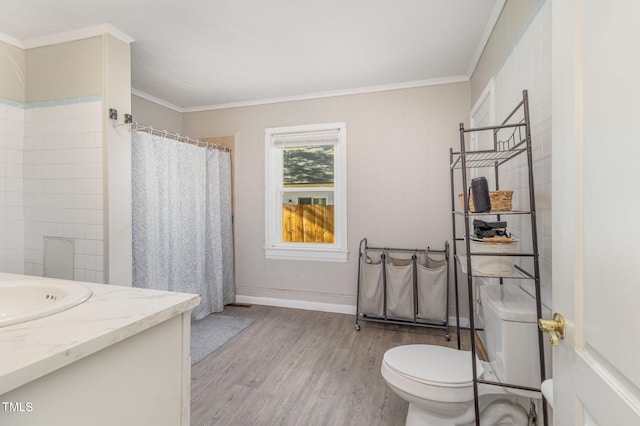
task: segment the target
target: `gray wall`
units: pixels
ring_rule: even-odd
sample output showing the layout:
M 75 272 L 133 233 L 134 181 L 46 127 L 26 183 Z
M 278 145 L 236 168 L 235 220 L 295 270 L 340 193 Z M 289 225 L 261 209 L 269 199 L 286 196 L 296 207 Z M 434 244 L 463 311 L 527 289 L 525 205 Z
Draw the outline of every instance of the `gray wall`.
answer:
M 149 125 L 155 128 L 166 130 L 170 132 L 178 133 L 182 134 L 182 115 L 181 113 L 138 96 L 132 94 L 131 98 L 132 108 L 133 120 L 141 124 Z
M 24 103 L 97 95 L 102 93 L 103 72 L 102 37 L 93 38 L 24 50 L 0 41 L 0 97 Z
M 28 83 L 26 87 L 26 103 L 97 95 L 103 93 L 103 37 L 99 36 L 91 38 L 30 49 L 26 50 L 26 79 Z
M 26 78 L 25 51 L 4 42 L 0 41 L 0 97 L 12 100 L 20 103 L 24 103 L 26 86 L 25 82 Z
M 371 245 L 401 247 L 442 247 L 445 240 L 451 239 L 448 149 L 458 144 L 458 123 L 467 120 L 470 107 L 468 82 L 428 87 L 238 108 L 189 113 L 183 114 L 183 131 L 193 137 L 236 135 L 235 152 L 235 247 L 238 294 L 247 296 L 302 300 L 312 302 L 348 305 L 355 305 L 358 253 L 358 244 L 361 238 L 367 237 Z M 349 258 L 347 264 L 296 261 L 266 260 L 264 256 L 264 143 L 264 128 L 338 121 L 346 121 L 348 138 L 348 240 Z
M 489 81 L 497 72 L 511 54 L 514 44 L 531 18 L 533 12 L 545 0 L 507 0 L 496 24 L 471 77 L 471 106 L 475 103 Z

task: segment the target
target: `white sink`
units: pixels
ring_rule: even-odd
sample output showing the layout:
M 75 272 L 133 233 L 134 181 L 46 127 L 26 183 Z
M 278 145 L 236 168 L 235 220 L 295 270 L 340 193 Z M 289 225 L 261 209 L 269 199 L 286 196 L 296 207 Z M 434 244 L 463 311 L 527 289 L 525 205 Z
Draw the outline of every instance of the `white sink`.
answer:
M 48 316 L 76 306 L 87 300 L 92 294 L 91 289 L 85 285 L 71 281 L 59 281 L 36 279 L 33 280 L 0 281 L 0 327 L 6 326 Z

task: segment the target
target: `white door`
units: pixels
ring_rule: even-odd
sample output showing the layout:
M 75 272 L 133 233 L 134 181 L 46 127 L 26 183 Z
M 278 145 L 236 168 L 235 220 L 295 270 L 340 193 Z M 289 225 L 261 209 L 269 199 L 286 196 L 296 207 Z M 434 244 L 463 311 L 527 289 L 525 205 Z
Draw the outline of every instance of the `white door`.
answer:
M 564 315 L 567 321 L 567 337 L 553 351 L 554 397 L 554 426 L 588 425 L 640 426 L 640 264 L 640 139 L 638 125 L 640 119 L 640 0 L 595 1 L 591 0 L 554 0 L 552 6 L 552 36 L 553 218 L 553 310 Z

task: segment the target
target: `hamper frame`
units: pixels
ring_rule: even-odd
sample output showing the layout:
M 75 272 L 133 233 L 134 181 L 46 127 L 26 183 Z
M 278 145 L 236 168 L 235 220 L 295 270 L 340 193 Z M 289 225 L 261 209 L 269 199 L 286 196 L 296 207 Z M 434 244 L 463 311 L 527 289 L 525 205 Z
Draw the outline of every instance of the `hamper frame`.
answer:
M 359 321 L 365 321 L 444 329 L 446 341 L 450 341 L 449 306 L 450 268 L 449 255 L 450 251 L 448 240 L 444 244 L 444 249 L 433 249 L 429 247 L 425 249 L 412 249 L 369 246 L 366 236 L 359 242 L 359 252 L 355 328 L 358 332 L 361 328 Z M 444 297 L 441 303 L 445 304 L 445 317 L 443 321 L 432 320 L 419 317 L 418 295 L 417 258 L 423 253 L 427 256 L 431 253 L 443 254 L 446 267 L 446 279 Z M 388 317 L 387 300 L 388 289 L 387 274 L 387 254 L 393 252 L 411 254 L 412 274 L 412 298 L 407 302 L 412 303 L 412 318 L 392 318 Z M 382 291 L 383 303 L 382 315 L 373 315 L 361 312 L 361 294 L 363 286 L 362 279 L 362 265 L 365 260 L 366 251 L 380 252 L 383 271 L 383 287 Z

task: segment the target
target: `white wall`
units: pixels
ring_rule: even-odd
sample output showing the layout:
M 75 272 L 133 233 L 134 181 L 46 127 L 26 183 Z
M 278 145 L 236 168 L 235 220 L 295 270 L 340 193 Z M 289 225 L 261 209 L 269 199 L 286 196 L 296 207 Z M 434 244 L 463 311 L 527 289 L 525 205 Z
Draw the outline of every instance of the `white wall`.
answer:
M 495 76 L 496 118 L 504 117 L 509 114 L 521 96 L 522 89 L 528 89 L 531 122 L 533 165 L 540 260 L 541 283 L 544 306 L 551 307 L 552 270 L 551 249 L 551 160 L 551 2 L 547 1 L 540 4 L 522 35 L 518 40 L 508 58 Z M 528 204 L 526 156 L 522 156 L 515 161 L 507 164 L 505 172 L 501 177 L 501 187 L 514 189 L 514 204 L 527 208 Z M 520 250 L 531 252 L 531 226 L 529 218 L 525 216 L 509 217 L 511 230 L 522 237 Z M 531 294 L 535 294 L 532 281 L 526 280 L 521 283 Z M 532 270 L 532 264 L 523 260 L 528 270 Z
M 360 238 L 367 237 L 370 245 L 415 248 L 433 247 L 440 248 L 451 238 L 448 148 L 458 143 L 458 123 L 468 119 L 469 105 L 469 83 L 461 83 L 409 89 L 221 110 L 188 113 L 183 115 L 183 131 L 193 137 L 236 135 L 235 152 L 235 249 L 237 290 L 239 295 L 355 306 L 358 252 Z M 264 256 L 264 128 L 337 121 L 346 121 L 348 136 L 348 264 L 332 263 L 268 260 Z
M 542 1 L 537 3 L 523 27 L 493 74 L 493 92 L 492 96 L 495 119 L 500 122 L 509 114 L 521 99 L 523 89 L 528 90 L 530 114 L 535 194 L 543 303 L 547 308 L 551 306 L 552 269 L 551 254 L 551 32 L 551 3 Z M 526 156 L 522 155 L 500 168 L 500 188 L 514 190 L 513 204 L 517 209 L 529 210 Z M 508 230 L 521 238 L 519 250 L 525 252 L 532 252 L 531 223 L 527 216 L 507 216 Z M 535 295 L 533 280 L 525 280 L 518 283 Z M 533 263 L 527 259 L 518 262 L 529 271 L 533 271 Z M 493 172 L 484 168 L 489 181 L 493 183 Z M 499 23 L 515 13 L 513 9 L 510 14 L 500 17 Z M 529 11 L 529 6 L 523 3 L 520 7 Z
M 74 239 L 74 279 L 104 283 L 107 279 L 105 264 L 107 259 L 105 245 L 109 220 L 106 198 L 108 172 L 104 169 L 110 165 L 119 173 L 112 186 L 119 196 L 114 198 L 118 215 L 115 228 L 119 233 L 115 266 L 122 272 L 118 277 L 122 284 L 130 284 L 126 272 L 131 270 L 131 243 L 126 237 L 130 215 L 126 213 L 126 203 L 130 203 L 130 180 L 120 171 L 131 169 L 115 148 L 125 146 L 124 151 L 129 153 L 128 134 L 124 126 L 107 134 L 103 126 L 109 102 L 121 109 L 120 114 L 130 113 L 130 84 L 129 45 L 107 35 L 24 50 L 0 42 L 0 77 L 9 79 L 13 86 L 22 87 L 17 100 L 14 92 L 0 83 L 0 271 L 44 275 L 44 236 Z M 106 152 L 117 153 L 110 163 Z
M 0 271 L 19 273 L 24 273 L 24 219 L 23 172 L 22 167 L 23 155 L 25 82 L 25 54 L 23 50 L 0 41 Z
M 102 105 L 103 79 L 102 36 L 50 45 L 25 50 L 26 78 L 24 154 L 25 273 L 40 276 L 44 274 L 44 237 L 62 237 L 74 240 L 74 254 L 73 275 L 76 280 L 104 282 L 104 199 Z
M 42 106 L 37 103 L 15 105 L 0 103 L 0 201 L 0 270 L 42 276 L 44 267 L 44 236 L 75 239 L 74 264 L 74 278 L 80 280 L 103 282 L 103 231 L 102 102 L 99 98 L 77 98 L 48 102 Z
M 44 237 L 62 237 L 74 240 L 74 279 L 95 282 L 104 282 L 103 173 L 102 101 L 99 97 L 95 99 L 77 98 L 56 102 L 48 106 L 39 106 L 35 104 L 26 104 L 24 153 L 25 273 L 42 277 L 44 269 Z
M 109 35 L 104 35 L 102 48 L 103 62 L 106 69 L 103 92 L 104 96 L 101 117 L 107 117 L 109 108 L 118 110 L 119 120 L 114 123 L 109 120 L 104 119 L 104 157 L 105 161 L 104 176 L 106 185 L 104 202 L 106 206 L 105 225 L 105 251 L 107 255 L 105 265 L 107 282 L 114 284 L 131 286 L 133 265 L 132 242 L 131 172 L 131 135 L 128 127 L 124 125 L 124 114 L 131 114 L 131 57 L 129 44 Z
M 24 273 L 24 207 L 23 184 L 23 170 L 22 166 L 23 158 L 24 110 L 21 105 L 16 106 L 14 102 L 0 97 L 0 272 Z

